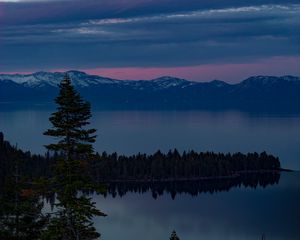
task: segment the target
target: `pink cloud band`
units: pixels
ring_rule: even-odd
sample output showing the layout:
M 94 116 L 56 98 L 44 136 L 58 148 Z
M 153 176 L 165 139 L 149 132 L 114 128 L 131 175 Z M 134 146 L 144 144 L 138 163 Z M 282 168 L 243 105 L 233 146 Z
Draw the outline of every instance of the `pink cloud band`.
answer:
M 253 75 L 273 75 L 277 76 L 288 75 L 300 75 L 300 57 L 276 57 L 249 63 L 241 63 L 219 64 L 209 64 L 192 66 L 178 67 L 135 67 L 113 68 L 102 68 L 82 69 L 87 73 L 119 79 L 130 79 L 135 80 L 146 79 L 151 79 L 167 75 L 198 81 L 207 81 L 215 79 L 218 79 L 230 82 L 237 82 Z
M 209 64 L 206 64 L 193 66 L 175 67 L 128 67 L 84 68 L 76 69 L 91 74 L 123 80 L 146 80 L 168 75 L 168 76 L 172 76 L 197 81 L 208 81 L 216 79 L 234 83 L 245 79 L 250 76 L 259 75 L 272 75 L 276 76 L 289 75 L 293 75 L 300 76 L 300 57 L 275 57 L 248 63 Z M 57 71 L 61 72 L 73 69 L 72 68 L 50 69 L 49 71 L 53 72 Z M 42 70 L 44 69 L 36 69 L 32 70 L 29 70 L 18 72 L 17 73 L 22 73 L 26 74 Z M 15 73 L 17 72 L 5 72 L 8 73 Z

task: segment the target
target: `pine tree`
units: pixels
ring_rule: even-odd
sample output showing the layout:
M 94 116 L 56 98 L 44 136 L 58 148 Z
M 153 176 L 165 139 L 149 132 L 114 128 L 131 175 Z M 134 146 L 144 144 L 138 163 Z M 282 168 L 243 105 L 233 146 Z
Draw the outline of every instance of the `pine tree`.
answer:
M 71 80 L 67 74 L 59 86 L 60 90 L 59 94 L 55 101 L 58 106 L 56 110 L 49 119 L 52 124 L 52 128 L 47 130 L 44 134 L 60 140 L 56 143 L 50 144 L 45 147 L 49 150 L 58 153 L 55 169 L 55 175 L 52 184 L 57 195 L 58 202 L 55 206 L 56 212 L 49 225 L 44 238 L 46 239 L 85 240 L 98 239 L 100 235 L 93 226 L 92 218 L 95 216 L 103 216 L 105 215 L 96 208 L 94 202 L 83 192 L 93 189 L 93 185 L 87 173 L 87 162 L 93 153 L 92 143 L 96 140 L 95 129 L 86 129 L 91 115 L 90 104 L 82 99 L 78 92 L 74 88 L 71 83 Z
M 171 235 L 170 240 L 180 240 L 175 231 L 173 231 Z
M 18 151 L 15 151 L 13 159 L 14 167 L 10 171 L 10 175 L 6 177 L 0 193 L 0 239 L 21 240 L 35 240 L 40 239 L 43 230 L 47 222 L 47 217 L 42 214 L 43 203 L 37 190 L 33 188 L 33 184 L 21 173 L 21 157 Z

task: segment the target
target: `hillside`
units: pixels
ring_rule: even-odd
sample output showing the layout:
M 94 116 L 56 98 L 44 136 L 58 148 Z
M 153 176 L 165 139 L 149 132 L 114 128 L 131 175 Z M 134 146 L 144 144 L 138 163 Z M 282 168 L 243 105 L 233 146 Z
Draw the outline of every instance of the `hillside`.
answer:
M 75 71 L 69 71 L 68 73 L 77 89 L 96 107 L 127 109 L 135 108 L 138 109 L 242 109 L 258 109 L 276 111 L 281 111 L 285 110 L 294 112 L 300 110 L 300 78 L 293 76 L 284 76 L 280 77 L 268 76 L 254 76 L 235 84 L 230 84 L 219 80 L 215 80 L 210 82 L 198 82 L 172 77 L 166 76 L 151 80 L 141 80 L 137 81 L 112 79 L 94 75 L 89 75 L 83 72 Z M 52 102 L 58 91 L 57 86 L 63 77 L 65 73 L 36 72 L 36 73 L 24 75 L 18 74 L 9 75 L 5 74 L 0 74 L 0 102 L 45 103 Z

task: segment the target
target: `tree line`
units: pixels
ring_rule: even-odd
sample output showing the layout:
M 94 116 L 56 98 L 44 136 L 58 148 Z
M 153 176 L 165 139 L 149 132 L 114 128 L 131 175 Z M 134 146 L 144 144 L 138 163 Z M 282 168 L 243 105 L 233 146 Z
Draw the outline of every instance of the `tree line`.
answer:
M 255 188 L 260 186 L 264 187 L 278 183 L 280 179 L 280 162 L 278 158 L 263 152 L 259 154 L 255 153 L 242 154 L 240 153 L 228 154 L 208 152 L 202 152 L 198 153 L 194 151 L 179 153 L 176 149 L 165 154 L 159 151 L 151 155 L 142 154 L 138 154 L 130 156 L 119 155 L 116 153 L 108 154 L 104 152 L 101 154 L 97 153 L 93 155 L 85 162 L 86 166 L 80 170 L 85 169 L 88 176 L 95 183 L 101 183 L 105 184 L 105 190 L 103 194 L 109 194 L 113 196 L 123 196 L 128 192 L 143 193 L 151 191 L 153 198 L 160 196 L 165 193 L 170 194 L 174 199 L 177 194 L 186 193 L 195 196 L 201 193 L 212 193 L 222 191 L 228 191 L 232 188 L 241 186 Z M 51 156 L 48 152 L 45 156 L 37 155 L 33 155 L 29 152 L 24 152 L 9 144 L 9 142 L 3 140 L 3 134 L 0 132 L 0 190 L 3 185 L 4 179 L 14 171 L 14 159 L 19 159 L 19 168 L 23 175 L 27 176 L 27 183 L 35 179 L 44 178 L 48 179 L 53 177 L 55 163 L 59 157 L 58 153 Z M 53 200 L 53 196 L 48 198 Z
M 253 153 L 243 154 L 239 152 L 234 154 L 228 153 L 227 154 L 210 152 L 199 152 L 191 151 L 180 154 L 176 149 L 165 154 L 159 151 L 151 155 L 141 154 L 133 155 L 128 157 L 123 155 L 118 156 L 117 153 L 109 154 L 105 152 L 100 155 L 98 153 L 89 161 L 90 172 L 94 179 L 100 182 L 106 181 L 139 180 L 143 181 L 162 180 L 193 180 L 214 178 L 223 177 L 232 177 L 246 172 L 269 171 L 276 171 L 280 170 L 280 162 L 278 158 L 263 152 L 259 154 Z
M 279 158 L 264 152 L 260 153 L 228 153 L 200 152 L 190 151 L 181 153 L 175 149 L 166 153 L 159 151 L 149 155 L 140 153 L 132 156 L 118 155 L 117 153 L 107 154 L 106 152 L 93 154 L 85 161 L 86 173 L 95 182 L 146 181 L 147 182 L 156 181 L 200 180 L 231 177 L 231 178 L 238 177 L 247 173 L 256 172 L 276 172 L 281 170 Z M 20 168 L 29 178 L 34 179 L 40 177 L 45 177 L 49 178 L 53 176 L 55 163 L 61 156 L 57 153 L 51 156 L 48 152 L 45 156 L 39 155 L 33 155 L 29 152 L 24 152 L 9 144 L 9 142 L 3 140 L 3 134 L 0 132 L 0 176 L 2 180 L 14 168 L 12 159 L 16 157 L 21 160 Z

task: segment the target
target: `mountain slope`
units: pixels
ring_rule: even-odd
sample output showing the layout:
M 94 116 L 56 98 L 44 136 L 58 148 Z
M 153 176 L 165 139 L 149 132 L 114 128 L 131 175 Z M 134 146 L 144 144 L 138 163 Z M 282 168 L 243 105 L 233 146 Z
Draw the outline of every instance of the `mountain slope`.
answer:
M 292 76 L 275 77 L 271 76 L 257 76 L 251 77 L 237 84 L 229 84 L 220 80 L 216 80 L 209 82 L 195 82 L 167 76 L 147 81 L 147 80 L 134 81 L 126 80 L 118 80 L 92 75 L 77 71 L 69 71 L 68 73 L 71 78 L 74 85 L 82 94 L 96 106 L 122 108 L 147 108 L 164 109 L 164 108 L 181 109 L 264 109 L 300 111 L 300 78 Z M 25 75 L 18 74 L 10 75 L 4 74 L 0 74 L 0 102 L 26 102 L 39 103 L 52 102 L 58 91 L 58 85 L 66 73 L 60 73 L 39 72 Z

